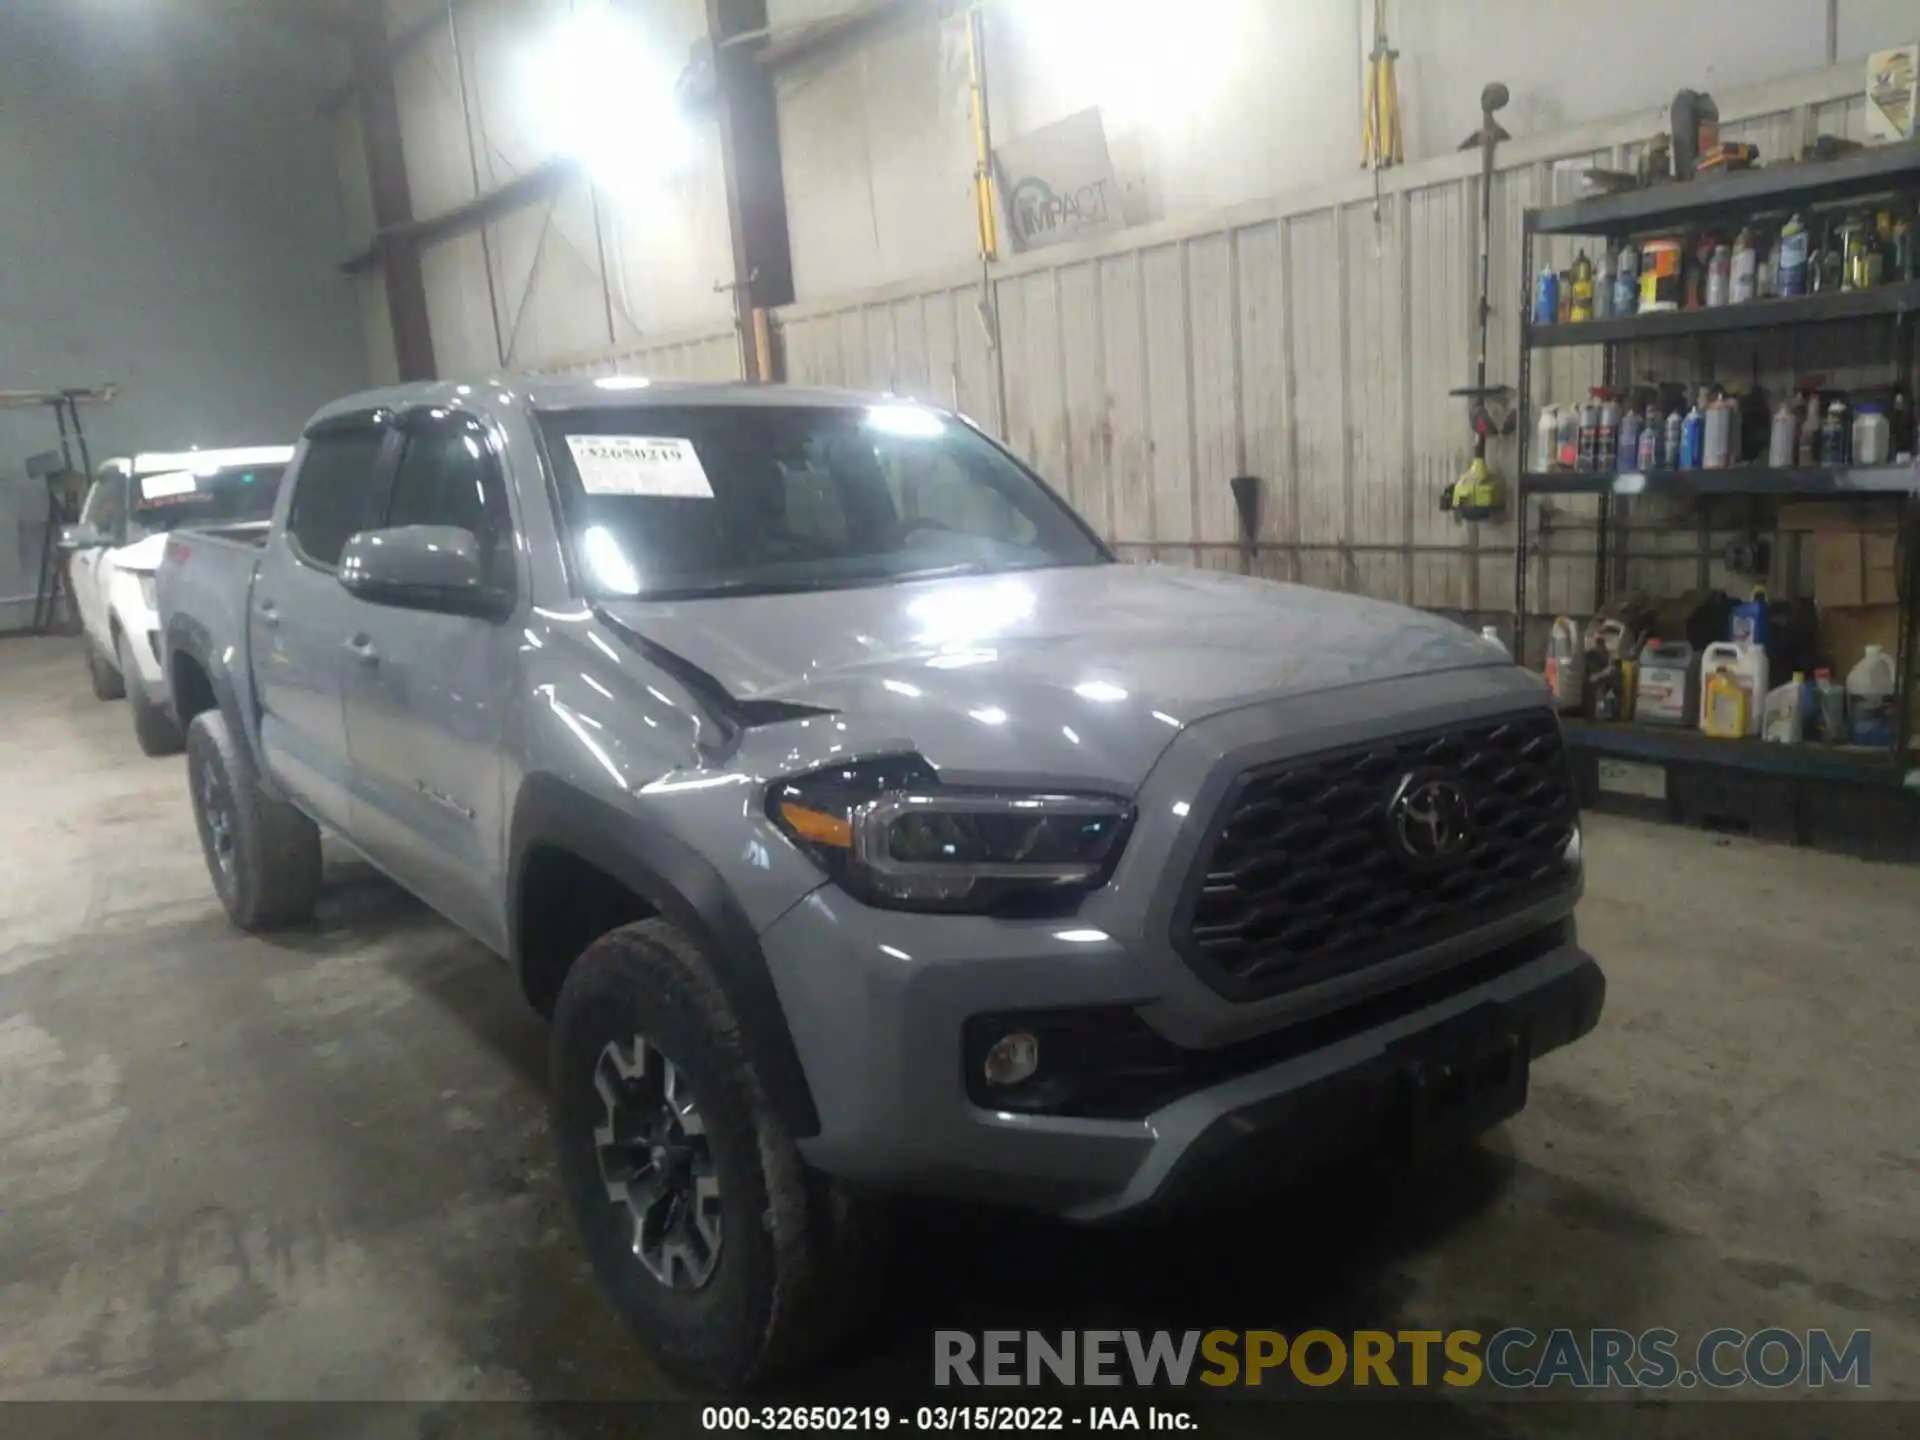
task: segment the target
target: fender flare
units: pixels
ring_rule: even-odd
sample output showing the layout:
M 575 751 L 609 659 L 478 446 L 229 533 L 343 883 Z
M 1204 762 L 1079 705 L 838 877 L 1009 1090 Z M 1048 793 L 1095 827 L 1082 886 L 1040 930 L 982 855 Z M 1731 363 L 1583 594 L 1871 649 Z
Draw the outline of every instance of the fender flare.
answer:
M 521 890 L 528 853 L 539 845 L 568 851 L 614 877 L 653 907 L 662 917 L 695 937 L 701 944 L 752 1048 L 772 1103 L 795 1138 L 819 1134 L 819 1117 L 757 934 L 719 870 L 679 839 L 552 775 L 530 773 L 521 784 L 510 828 L 508 918 L 512 967 L 524 993 L 528 993 L 521 933 Z
M 265 778 L 256 744 L 255 729 L 249 722 L 228 669 L 213 660 L 214 650 L 210 634 L 200 622 L 182 614 L 171 616 L 163 637 L 164 673 L 168 691 L 168 705 L 183 732 L 190 718 L 180 715 L 180 692 L 175 669 L 176 659 L 183 656 L 194 661 L 206 675 L 212 689 L 217 707 L 226 718 L 247 759 L 258 776 Z

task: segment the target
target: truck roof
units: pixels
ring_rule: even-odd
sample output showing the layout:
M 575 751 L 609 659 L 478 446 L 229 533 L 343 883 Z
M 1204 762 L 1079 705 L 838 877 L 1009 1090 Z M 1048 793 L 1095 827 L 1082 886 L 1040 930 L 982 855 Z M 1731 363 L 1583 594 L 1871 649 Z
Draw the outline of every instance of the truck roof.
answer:
M 712 405 L 835 408 L 901 401 L 903 397 L 854 390 L 736 382 L 659 380 L 635 376 L 529 376 L 468 381 L 437 380 L 383 387 L 346 396 L 322 408 L 309 423 L 317 423 L 336 416 L 385 407 L 441 404 L 485 409 L 518 404 L 540 411 L 593 408 Z
M 193 450 L 185 452 L 143 452 L 131 457 L 121 456 L 104 460 L 98 468 L 98 472 L 120 471 L 136 477 L 183 471 L 206 473 L 229 468 L 254 465 L 287 464 L 291 459 L 294 448 L 290 445 Z

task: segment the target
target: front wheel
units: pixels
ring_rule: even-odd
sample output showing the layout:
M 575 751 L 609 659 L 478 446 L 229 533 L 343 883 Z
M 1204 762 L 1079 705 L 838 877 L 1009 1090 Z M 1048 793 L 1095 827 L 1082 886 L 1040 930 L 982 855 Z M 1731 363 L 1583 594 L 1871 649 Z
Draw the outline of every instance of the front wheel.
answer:
M 150 699 L 128 639 L 123 633 L 118 640 L 118 658 L 132 716 L 137 745 L 147 756 L 163 756 L 177 753 L 183 748 L 184 738 L 178 724 L 164 706 Z
M 614 1305 L 661 1361 L 695 1383 L 728 1391 L 755 1386 L 807 1366 L 847 1331 L 873 1268 L 877 1215 L 838 1186 L 806 1171 L 790 1134 L 770 1104 L 735 1016 L 705 957 L 689 936 L 663 921 L 649 920 L 610 932 L 579 957 L 561 989 L 551 1033 L 551 1101 L 560 1167 L 591 1263 Z
M 222 712 L 216 709 L 197 714 L 186 731 L 187 769 L 194 814 L 210 876 L 231 922 L 248 931 L 297 923 L 312 917 L 323 873 L 319 831 L 309 818 L 263 788 Z

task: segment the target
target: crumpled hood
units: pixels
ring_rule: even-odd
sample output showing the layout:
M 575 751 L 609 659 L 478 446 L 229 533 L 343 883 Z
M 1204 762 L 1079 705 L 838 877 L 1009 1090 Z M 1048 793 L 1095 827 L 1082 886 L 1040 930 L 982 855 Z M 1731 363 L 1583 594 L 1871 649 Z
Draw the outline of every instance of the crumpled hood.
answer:
M 604 607 L 616 620 L 704 670 L 736 698 L 791 701 L 858 717 L 864 734 L 894 736 L 917 747 L 937 768 L 1138 782 L 1181 727 L 1248 703 L 1454 669 L 1512 664 L 1503 653 L 1458 625 L 1399 606 L 1337 593 L 1198 570 L 1114 564 L 806 593 L 664 602 L 618 601 Z
M 154 534 L 114 550 L 112 554 L 115 566 L 122 571 L 150 573 L 156 571 L 164 555 L 168 535 L 163 532 Z

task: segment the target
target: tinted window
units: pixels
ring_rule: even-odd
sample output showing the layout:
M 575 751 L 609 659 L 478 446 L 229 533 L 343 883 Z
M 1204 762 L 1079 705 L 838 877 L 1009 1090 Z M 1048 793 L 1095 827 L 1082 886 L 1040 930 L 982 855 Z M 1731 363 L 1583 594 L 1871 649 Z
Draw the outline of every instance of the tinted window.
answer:
M 125 519 L 125 500 L 128 480 L 123 474 L 112 473 L 96 481 L 83 507 L 81 520 L 94 526 L 111 543 L 119 543 Z
M 249 467 L 236 467 L 194 476 L 194 488 L 184 491 L 175 486 L 155 487 L 160 493 L 149 496 L 137 481 L 134 486 L 134 503 L 130 518 L 130 539 L 187 526 L 205 526 L 269 520 L 285 467 L 277 463 Z
M 481 427 L 468 420 L 450 419 L 417 426 L 409 430 L 394 478 L 385 525 L 392 527 L 415 525 L 451 526 L 473 533 L 497 582 L 510 581 L 508 538 L 510 534 L 504 490 Z
M 1010 457 L 965 425 L 913 405 L 867 407 L 654 405 L 550 413 L 540 417 L 581 576 L 593 594 L 655 596 L 837 588 L 933 575 L 995 573 L 1041 567 L 1106 563 L 1108 556 L 1070 510 Z
M 320 565 L 335 566 L 348 537 L 374 525 L 376 463 L 384 433 L 375 427 L 330 430 L 312 437 L 296 475 L 294 492 L 287 520 L 287 532 L 304 556 Z

